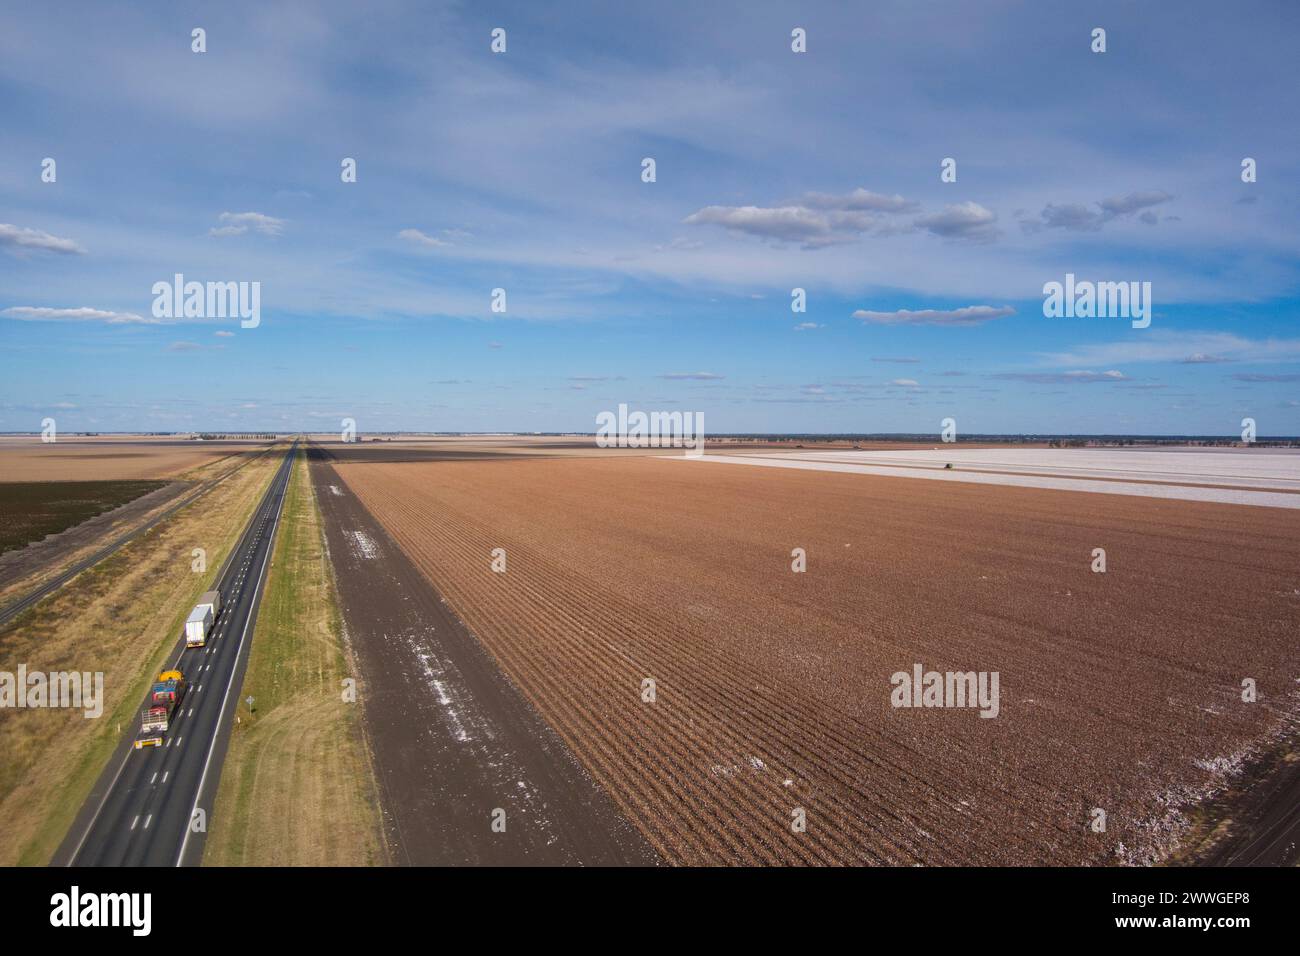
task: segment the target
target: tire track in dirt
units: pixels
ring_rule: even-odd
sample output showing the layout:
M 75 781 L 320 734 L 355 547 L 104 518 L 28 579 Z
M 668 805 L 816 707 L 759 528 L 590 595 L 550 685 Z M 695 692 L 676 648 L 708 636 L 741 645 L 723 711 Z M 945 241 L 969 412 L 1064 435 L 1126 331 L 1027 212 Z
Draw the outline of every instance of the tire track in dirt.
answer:
M 598 788 L 410 562 L 329 467 L 313 454 L 312 475 L 323 514 L 343 612 L 361 670 L 362 703 L 382 788 L 390 840 L 398 849 L 396 856 L 415 864 L 569 864 L 654 863 L 657 858 L 638 832 L 619 816 L 613 803 Z M 495 810 L 504 810 L 505 832 L 491 829 Z M 357 532 L 366 536 L 368 547 L 357 547 Z

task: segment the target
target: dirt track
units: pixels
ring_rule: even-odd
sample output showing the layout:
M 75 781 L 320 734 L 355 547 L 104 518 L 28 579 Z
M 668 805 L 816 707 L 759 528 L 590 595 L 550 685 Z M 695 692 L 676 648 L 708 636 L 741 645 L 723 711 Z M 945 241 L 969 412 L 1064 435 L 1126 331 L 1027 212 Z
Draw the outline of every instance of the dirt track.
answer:
M 338 465 L 341 477 L 437 586 L 529 698 L 666 858 L 679 862 L 1071 863 L 1144 862 L 1162 857 L 1182 831 L 1178 808 L 1220 782 L 1294 707 L 1296 659 L 1300 658 L 1300 516 L 1276 510 L 969 485 L 933 486 L 903 479 L 716 466 L 700 469 L 646 458 Z M 1001 678 L 1001 714 L 987 721 L 970 709 L 891 709 L 889 675 L 919 663 L 927 669 L 997 671 Z M 638 689 L 646 676 L 659 684 L 656 703 L 642 703 Z M 793 547 L 807 548 L 809 572 L 790 572 Z M 1259 703 L 1240 702 L 1243 677 L 1258 681 Z M 1089 570 L 1095 547 L 1108 550 L 1108 573 Z M 490 571 L 490 551 L 506 548 L 508 572 Z M 1105 834 L 1087 828 L 1094 806 L 1108 814 Z M 807 810 L 807 833 L 791 832 L 793 809 Z
M 459 865 L 652 864 L 657 857 L 638 831 L 619 817 L 615 807 L 400 550 L 318 454 L 311 470 L 337 582 L 340 606 L 361 671 L 361 703 L 378 775 L 392 860 L 412 865 Z M 493 811 L 504 810 L 505 832 L 492 830 Z

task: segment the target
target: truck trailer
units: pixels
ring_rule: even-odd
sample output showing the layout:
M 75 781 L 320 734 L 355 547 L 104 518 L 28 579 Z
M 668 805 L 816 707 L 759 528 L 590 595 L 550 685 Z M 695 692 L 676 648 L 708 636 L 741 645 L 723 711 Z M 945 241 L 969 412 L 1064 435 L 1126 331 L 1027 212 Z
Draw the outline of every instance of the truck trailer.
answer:
M 149 701 L 142 712 L 140 733 L 134 744 L 134 749 L 141 750 L 147 747 L 162 747 L 164 742 L 163 736 L 169 729 L 185 695 L 187 684 L 179 670 L 161 672 L 151 689 Z
M 213 624 L 221 609 L 221 599 L 219 591 L 213 590 L 203 594 L 189 615 L 185 627 L 186 643 L 187 647 L 200 647 L 204 646 Z

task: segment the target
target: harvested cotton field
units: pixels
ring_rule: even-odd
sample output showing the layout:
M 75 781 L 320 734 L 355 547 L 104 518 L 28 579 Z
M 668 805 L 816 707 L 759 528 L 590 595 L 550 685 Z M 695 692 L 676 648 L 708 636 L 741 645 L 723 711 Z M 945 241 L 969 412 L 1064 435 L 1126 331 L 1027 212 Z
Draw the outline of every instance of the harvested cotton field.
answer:
M 1220 449 L 1205 451 L 1185 448 L 1150 451 L 1099 449 L 1077 450 L 1049 450 L 1018 448 L 982 449 L 965 446 L 946 449 L 869 451 L 766 451 L 743 455 L 723 453 L 688 460 L 984 484 L 990 484 L 1300 509 L 1300 453 L 1289 449 Z
M 663 858 L 676 863 L 1095 864 L 1157 861 L 1173 850 L 1184 828 L 1183 812 L 1267 744 L 1294 712 L 1300 635 L 1300 516 L 1294 510 L 832 472 L 641 458 L 333 463 L 337 476 L 383 526 Z M 997 675 L 997 706 L 892 707 L 893 676 L 926 671 Z M 1246 679 L 1259 690 L 1256 702 L 1242 701 Z

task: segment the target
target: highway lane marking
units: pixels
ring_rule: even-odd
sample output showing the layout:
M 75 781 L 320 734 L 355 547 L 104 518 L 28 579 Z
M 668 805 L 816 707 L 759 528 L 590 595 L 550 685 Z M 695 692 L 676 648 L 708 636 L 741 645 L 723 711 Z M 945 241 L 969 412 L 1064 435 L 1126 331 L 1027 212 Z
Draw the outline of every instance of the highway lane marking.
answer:
M 150 825 L 152 818 L 152 814 L 149 814 L 145 822 L 143 829 L 148 829 Z
M 170 771 L 165 771 L 162 778 L 162 783 L 166 784 Z
M 136 815 L 131 825 L 130 830 L 134 830 L 140 819 L 139 815 Z
M 93 830 L 106 804 L 109 797 L 115 789 L 127 764 L 131 758 L 131 750 L 128 749 L 120 763 L 111 783 L 105 790 L 97 807 L 75 848 L 70 856 L 66 865 L 70 867 L 74 865 L 77 858 L 84 847 L 86 841 Z M 283 491 L 276 496 L 280 503 L 275 513 L 277 524 L 278 522 L 283 502 Z M 286 463 L 281 467 L 287 469 L 292 459 L 292 454 L 297 445 L 295 445 L 286 456 Z M 182 648 L 175 660 L 174 667 L 179 665 L 186 649 Z M 266 559 L 264 559 L 262 571 L 265 572 L 265 567 Z M 211 653 L 212 648 L 209 647 L 204 653 Z M 170 746 L 171 740 L 169 738 L 165 746 Z M 287 470 L 283 473 L 287 476 L 291 470 Z M 211 758 L 211 748 L 208 755 L 209 762 Z M 168 515 L 164 515 L 159 518 L 160 521 Z M 246 633 L 247 629 L 247 622 L 243 631 Z M 185 848 L 183 843 L 182 848 L 182 857 Z M 287 479 L 283 483 L 287 489 Z M 205 761 L 205 774 L 206 776 L 207 764 Z M 242 647 L 243 638 L 241 635 L 241 649 Z M 239 469 L 233 469 L 229 474 Z M 259 588 L 260 584 L 261 576 L 259 576 Z M 188 831 L 185 839 L 188 840 Z M 235 657 L 238 658 L 238 650 Z M 223 474 L 222 478 L 227 477 Z
M 152 785 L 156 780 L 159 773 L 155 772 L 151 778 L 150 784 Z
M 116 773 L 112 782 L 105 791 L 101 801 L 69 859 L 67 866 L 72 867 L 85 842 L 98 819 L 109 796 L 116 787 L 118 781 L 130 758 L 132 750 L 128 749 Z
M 212 736 L 189 819 L 193 821 L 203 790 L 216 744 L 229 702 L 230 694 L 234 685 L 234 678 L 238 660 L 246 640 L 254 606 L 250 604 L 249 613 L 246 617 L 223 699 L 217 722 Z M 283 494 L 287 488 L 288 478 L 291 474 L 292 455 L 296 444 L 286 456 L 285 471 L 281 489 L 274 500 L 278 502 L 274 514 L 274 522 L 277 527 L 282 514 Z M 267 547 L 264 553 L 253 595 L 255 601 L 260 592 L 272 549 Z M 187 824 L 181 847 L 175 863 L 178 867 L 182 864 L 192 830 Z
M 180 748 L 183 738 L 184 737 L 178 737 L 176 740 L 176 745 L 178 749 Z

